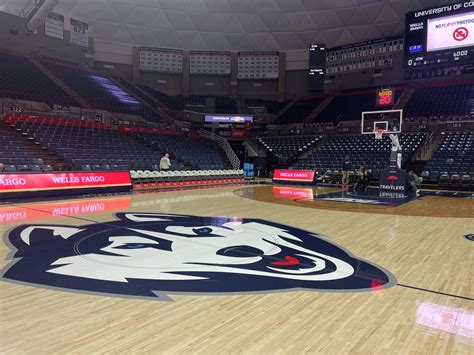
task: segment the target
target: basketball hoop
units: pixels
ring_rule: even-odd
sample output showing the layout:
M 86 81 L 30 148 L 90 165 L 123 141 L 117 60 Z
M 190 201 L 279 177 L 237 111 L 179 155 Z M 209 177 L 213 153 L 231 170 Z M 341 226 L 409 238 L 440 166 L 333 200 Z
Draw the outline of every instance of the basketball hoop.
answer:
M 378 140 L 382 139 L 383 135 L 383 134 L 385 131 L 385 129 L 381 128 L 377 128 L 373 130 L 374 136 L 375 134 L 375 139 Z

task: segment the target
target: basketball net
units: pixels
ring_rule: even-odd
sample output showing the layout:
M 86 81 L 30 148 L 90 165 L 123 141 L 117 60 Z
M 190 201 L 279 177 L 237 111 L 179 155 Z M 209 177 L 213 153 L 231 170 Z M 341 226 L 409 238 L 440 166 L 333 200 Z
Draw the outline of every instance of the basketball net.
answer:
M 381 128 L 377 128 L 373 130 L 373 131 L 375 135 L 375 139 L 379 140 L 382 139 L 383 135 L 383 134 L 385 131 L 385 130 Z

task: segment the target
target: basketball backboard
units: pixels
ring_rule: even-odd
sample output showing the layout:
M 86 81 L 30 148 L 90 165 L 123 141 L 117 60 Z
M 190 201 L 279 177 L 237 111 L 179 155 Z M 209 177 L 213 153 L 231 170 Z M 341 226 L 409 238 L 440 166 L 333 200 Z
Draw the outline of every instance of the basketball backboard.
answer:
M 373 111 L 361 112 L 361 134 L 375 134 L 374 130 L 378 129 L 382 129 L 388 134 L 397 134 L 401 133 L 402 129 L 403 117 L 403 110 L 389 110 Z

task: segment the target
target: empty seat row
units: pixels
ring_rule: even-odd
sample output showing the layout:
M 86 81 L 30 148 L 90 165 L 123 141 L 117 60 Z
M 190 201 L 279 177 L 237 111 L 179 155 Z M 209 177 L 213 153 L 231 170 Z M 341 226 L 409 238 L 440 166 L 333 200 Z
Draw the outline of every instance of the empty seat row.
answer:
M 356 170 L 363 165 L 374 173 L 372 175 L 374 179 L 378 178 L 378 172 L 386 168 L 389 163 L 391 148 L 391 141 L 386 137 L 380 140 L 375 140 L 374 137 L 366 135 L 342 135 L 337 136 L 314 149 L 307 157 L 292 164 L 293 168 L 297 169 L 314 170 L 320 173 L 324 173 L 328 170 L 334 172 L 340 172 L 345 157 L 348 155 L 352 163 L 352 169 Z M 425 137 L 425 133 L 405 133 L 399 135 L 399 140 L 403 149 L 402 156 L 402 166 L 409 159 L 422 143 Z
M 427 183 L 438 183 L 446 187 L 465 187 L 472 184 L 472 178 L 474 175 L 474 132 L 443 132 L 441 136 L 441 140 L 431 158 L 426 164 L 423 170 L 422 175 Z
M 243 178 L 243 170 L 197 170 L 175 171 L 156 171 L 144 170 L 146 171 L 138 170 L 139 171 L 131 170 L 130 172 L 132 180 L 148 182 L 153 181 L 181 181 L 213 179 L 228 179 Z
M 53 168 L 49 165 L 28 165 L 24 164 L 16 165 L 7 164 L 2 168 L 4 169 L 0 169 L 0 172 L 10 173 L 21 172 L 49 172 L 53 171 Z
M 267 151 L 275 156 L 281 164 L 286 164 L 297 157 L 297 155 L 309 149 L 320 142 L 323 137 L 319 136 L 307 135 L 309 136 L 260 136 L 258 139 L 259 143 L 264 146 Z

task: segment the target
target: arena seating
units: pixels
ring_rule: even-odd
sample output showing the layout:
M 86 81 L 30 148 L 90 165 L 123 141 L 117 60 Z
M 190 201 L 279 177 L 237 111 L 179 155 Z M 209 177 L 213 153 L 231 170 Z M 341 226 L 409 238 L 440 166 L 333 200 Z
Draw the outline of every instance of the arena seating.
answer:
M 214 111 L 209 113 L 233 114 L 238 113 L 237 105 L 235 101 L 229 97 L 225 96 L 208 96 L 196 95 L 184 96 L 180 95 L 174 96 L 170 96 L 146 85 L 141 84 L 137 86 L 147 93 L 162 105 L 171 110 L 187 110 L 199 112 Z M 207 108 L 207 98 L 215 98 L 214 108 Z
M 185 96 L 179 95 L 174 97 L 174 101 L 175 100 L 180 103 L 182 109 L 199 112 L 205 112 L 206 110 L 206 96 L 201 96 L 197 95 Z
M 172 164 L 171 170 L 197 169 L 206 170 L 215 170 L 224 169 L 228 163 L 221 154 L 221 149 L 216 143 L 190 134 L 191 139 L 178 132 L 160 129 L 150 129 L 160 133 L 146 133 L 147 128 L 132 127 L 128 128 L 129 133 L 105 129 L 104 124 L 70 119 L 40 117 L 17 114 L 6 117 L 7 121 L 32 139 L 40 143 L 43 148 L 48 150 L 69 164 L 73 170 L 121 170 L 125 169 L 144 170 L 158 170 L 161 157 L 166 152 L 170 153 Z
M 106 110 L 111 112 L 128 114 L 141 116 L 147 120 L 152 121 L 158 121 L 159 119 L 157 115 L 150 106 L 131 95 L 124 89 L 107 77 L 99 74 L 89 67 L 79 65 L 47 57 L 42 57 L 41 61 L 57 76 L 73 89 L 94 108 Z
M 148 104 L 149 106 L 154 108 L 156 106 L 156 102 L 155 102 L 142 92 L 138 86 L 122 78 L 114 76 L 113 79 L 130 92 L 136 97 Z
M 143 85 L 139 84 L 138 87 L 146 92 L 165 107 L 172 110 L 183 110 L 184 108 L 184 103 L 176 97 L 170 96 L 165 94 L 146 85 Z
M 431 158 L 425 166 L 422 175 L 425 181 L 429 183 L 439 183 L 442 187 L 453 188 L 463 188 L 467 189 L 471 188 L 474 181 L 474 132 L 446 132 L 442 134 L 442 139 L 437 149 Z
M 10 119 L 10 122 L 15 124 L 16 128 L 20 130 L 30 138 L 35 140 L 45 149 L 54 154 L 68 164 L 72 170 L 127 170 L 131 168 L 143 169 L 150 168 L 154 165 L 159 164 L 160 156 L 150 148 L 146 147 L 119 133 L 105 128 L 102 124 L 68 119 L 56 119 L 40 117 L 15 117 Z
M 410 117 L 419 117 L 442 116 L 453 115 L 474 114 L 473 101 L 474 103 L 474 80 L 465 80 L 463 81 L 455 81 L 443 83 L 438 83 L 418 85 L 404 109 L 405 116 Z
M 69 96 L 31 62 L 26 58 L 20 55 L 9 54 L 4 52 L 0 52 L 0 66 L 1 70 L 0 81 L 0 96 L 4 97 L 34 101 L 47 103 L 51 106 L 57 104 L 64 106 L 78 106 L 75 100 Z
M 289 109 L 276 119 L 273 123 L 276 124 L 287 124 L 303 122 L 307 115 L 309 115 L 324 99 L 324 97 L 308 97 L 306 98 L 302 98 L 293 104 Z
M 343 160 L 347 154 L 351 157 L 353 171 L 356 171 L 361 165 L 365 165 L 371 172 L 372 178 L 378 179 L 380 171 L 384 169 L 388 166 L 391 148 L 391 141 L 386 137 L 380 140 L 375 140 L 372 135 L 341 135 L 323 144 L 315 149 L 304 159 L 299 161 L 291 166 L 295 169 L 308 169 L 317 171 L 318 175 L 328 174 L 338 179 L 341 171 Z M 425 137 L 425 133 L 405 133 L 398 136 L 403 150 L 403 160 L 402 165 L 408 160 L 421 144 Z
M 258 99 L 246 99 L 245 102 L 247 112 L 252 113 L 259 111 L 261 114 L 261 111 L 271 114 L 276 115 L 284 106 L 288 104 L 288 101 L 281 102 L 268 100 Z
M 375 94 L 374 95 L 375 89 L 367 90 L 350 91 L 344 92 L 335 97 L 317 116 L 314 121 L 323 122 L 350 120 L 356 120 L 361 118 L 361 112 L 368 111 L 374 111 L 378 109 L 376 105 Z M 396 103 L 401 94 L 401 89 L 395 89 L 395 97 L 394 101 Z M 384 108 L 385 111 L 392 107 L 389 106 Z
M 0 163 L 4 164 L 4 172 L 29 171 L 50 171 L 52 170 L 51 166 L 47 165 L 32 152 L 16 140 L 15 133 L 10 127 L 1 125 L 0 128 Z
M 167 152 L 178 162 L 171 167 L 175 170 L 194 169 L 209 170 L 224 169 L 226 163 L 220 153 L 221 149 L 216 143 L 205 139 L 190 139 L 183 135 L 169 135 L 148 133 L 134 132 L 133 137 L 139 142 L 151 147 L 162 155 Z
M 258 140 L 266 149 L 268 151 L 272 153 L 282 164 L 286 164 L 297 157 L 297 155 L 308 149 L 319 142 L 322 138 L 322 136 L 261 136 Z
M 216 96 L 215 99 L 215 109 L 214 113 L 221 114 L 237 114 L 238 112 L 237 105 L 235 101 L 229 97 L 227 96 Z

